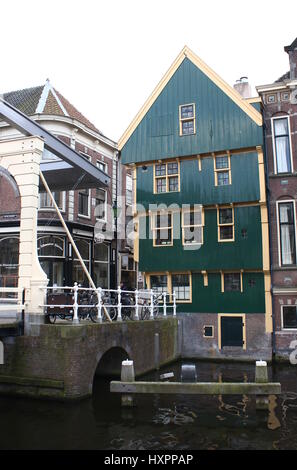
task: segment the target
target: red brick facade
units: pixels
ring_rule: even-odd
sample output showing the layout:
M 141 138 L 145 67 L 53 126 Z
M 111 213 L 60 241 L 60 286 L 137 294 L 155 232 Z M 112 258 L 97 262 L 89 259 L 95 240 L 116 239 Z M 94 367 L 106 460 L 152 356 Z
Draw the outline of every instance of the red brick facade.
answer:
M 270 233 L 270 246 L 272 281 L 274 328 L 274 345 L 276 357 L 288 358 L 291 342 L 297 338 L 297 328 L 287 328 L 283 313 L 283 306 L 297 307 L 297 295 L 296 224 L 297 198 L 297 102 L 296 98 L 297 92 L 296 84 L 297 70 L 297 50 L 287 51 L 290 47 L 284 49 L 289 53 L 290 71 L 273 84 L 257 87 L 262 99 L 264 112 L 265 132 L 267 184 L 269 205 Z M 288 258 L 283 254 L 284 250 L 281 234 L 279 205 L 287 201 L 294 210 L 294 220 L 293 241 L 291 241 L 291 248 L 295 243 L 295 253 L 293 253 L 291 262 L 287 262 Z M 277 156 L 275 126 L 276 121 L 281 118 L 285 118 L 288 125 L 289 147 L 290 161 L 282 169 Z

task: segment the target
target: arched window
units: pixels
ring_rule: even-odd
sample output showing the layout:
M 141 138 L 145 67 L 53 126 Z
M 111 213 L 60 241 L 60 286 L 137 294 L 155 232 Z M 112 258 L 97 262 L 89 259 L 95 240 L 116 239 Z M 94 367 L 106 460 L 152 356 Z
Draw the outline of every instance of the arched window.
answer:
M 64 249 L 64 238 L 59 237 L 51 235 L 47 236 L 43 236 L 38 238 L 37 242 L 37 246 L 38 256 L 41 257 L 55 257 L 62 258 L 65 256 Z
M 19 251 L 19 238 L 13 236 L 7 237 L 8 236 L 0 238 L 0 287 L 16 287 L 18 282 L 18 273 Z

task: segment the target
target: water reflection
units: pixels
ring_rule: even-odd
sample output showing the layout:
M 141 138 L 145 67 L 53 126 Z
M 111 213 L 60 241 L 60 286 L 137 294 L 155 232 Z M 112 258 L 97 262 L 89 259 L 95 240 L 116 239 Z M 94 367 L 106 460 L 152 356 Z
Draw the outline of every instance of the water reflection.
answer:
M 246 396 L 141 395 L 136 397 L 136 407 L 129 409 L 122 409 L 120 395 L 109 393 L 109 381 L 99 378 L 94 382 L 94 393 L 92 399 L 70 404 L 0 397 L 0 414 L 1 418 L 0 439 L 0 449 L 172 449 L 297 449 L 297 366 L 278 366 L 269 369 L 269 380 L 281 381 L 283 393 L 280 397 L 269 396 L 268 410 L 256 411 L 255 398 Z M 221 364 L 197 362 L 198 381 L 254 381 L 254 366 L 246 364 Z M 174 371 L 174 380 L 179 380 L 181 364 L 175 364 L 146 376 L 145 380 L 158 380 L 159 374 Z

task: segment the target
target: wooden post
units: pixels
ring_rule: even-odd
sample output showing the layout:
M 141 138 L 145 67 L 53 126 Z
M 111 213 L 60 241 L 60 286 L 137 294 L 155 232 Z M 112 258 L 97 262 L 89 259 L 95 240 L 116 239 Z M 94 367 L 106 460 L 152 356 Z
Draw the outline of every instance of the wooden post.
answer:
M 265 361 L 259 360 L 261 361 L 256 361 L 255 376 L 255 382 L 258 383 L 268 383 L 268 373 L 267 362 Z M 256 409 L 259 410 L 264 410 L 268 409 L 269 402 L 268 397 L 269 396 L 256 396 Z
M 134 382 L 135 380 L 134 364 L 133 361 L 126 359 L 128 360 L 122 361 L 121 376 L 121 381 L 124 382 Z M 132 395 L 122 394 L 121 401 L 122 406 L 125 407 L 132 407 L 134 404 L 133 396 Z

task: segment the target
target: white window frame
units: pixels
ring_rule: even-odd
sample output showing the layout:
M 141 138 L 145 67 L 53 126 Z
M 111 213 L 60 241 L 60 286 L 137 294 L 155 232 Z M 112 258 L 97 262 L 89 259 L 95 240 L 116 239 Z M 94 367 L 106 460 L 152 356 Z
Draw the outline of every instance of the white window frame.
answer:
M 297 238 L 296 217 L 296 201 L 293 199 L 288 199 L 286 200 L 282 200 L 276 201 L 276 205 L 277 225 L 277 231 L 278 247 L 278 251 L 279 267 L 285 267 L 288 265 L 282 265 L 281 248 L 280 224 L 279 217 L 279 204 L 288 203 L 293 203 L 294 215 L 295 236 L 295 245 L 296 255 L 295 264 L 290 265 L 293 266 L 297 264 Z
M 41 194 L 47 194 L 47 197 L 49 197 L 48 193 L 39 193 L 38 208 L 41 211 L 55 211 L 55 208 L 52 206 L 41 206 Z M 62 207 L 61 209 L 58 205 L 60 211 L 62 212 L 66 212 L 66 191 L 52 191 L 52 193 L 58 192 L 62 193 Z
M 281 305 L 281 329 L 284 331 L 292 331 L 296 332 L 297 330 L 297 328 L 288 328 L 284 327 L 283 314 L 283 308 L 286 307 L 295 307 L 297 310 L 297 305 L 293 304 L 294 305 L 284 304 L 286 305 Z
M 288 174 L 286 173 L 278 173 L 277 169 L 276 150 L 275 143 L 274 122 L 276 120 L 283 119 L 287 119 L 288 123 L 289 144 L 290 152 L 291 167 L 291 171 L 290 174 L 294 172 L 293 160 L 292 149 L 291 133 L 290 116 L 286 115 L 282 115 L 284 116 L 280 116 L 272 117 L 271 120 L 272 140 L 273 150 L 274 170 L 274 174 L 277 175 Z

